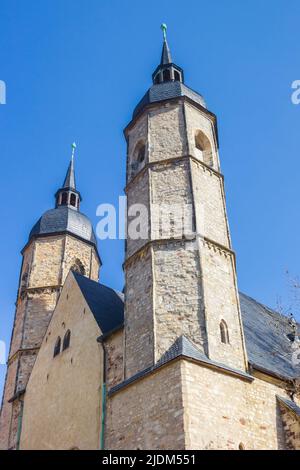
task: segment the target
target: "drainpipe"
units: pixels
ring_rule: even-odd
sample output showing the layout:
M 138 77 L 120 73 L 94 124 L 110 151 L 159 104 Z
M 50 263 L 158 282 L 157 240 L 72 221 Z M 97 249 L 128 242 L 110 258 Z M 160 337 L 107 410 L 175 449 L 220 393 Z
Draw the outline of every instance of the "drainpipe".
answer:
M 100 450 L 104 450 L 105 440 L 105 430 L 106 408 L 106 388 L 107 390 L 106 383 L 106 351 L 104 343 L 104 338 L 105 340 L 104 334 L 97 339 L 98 342 L 102 344 L 103 352 L 103 378 L 101 402 L 102 403 L 101 412 L 101 421 L 100 442 Z
M 20 441 L 22 429 L 22 422 L 23 416 L 24 402 L 22 399 L 20 402 L 20 412 L 18 418 L 18 424 L 17 435 L 16 450 L 19 450 L 20 448 Z

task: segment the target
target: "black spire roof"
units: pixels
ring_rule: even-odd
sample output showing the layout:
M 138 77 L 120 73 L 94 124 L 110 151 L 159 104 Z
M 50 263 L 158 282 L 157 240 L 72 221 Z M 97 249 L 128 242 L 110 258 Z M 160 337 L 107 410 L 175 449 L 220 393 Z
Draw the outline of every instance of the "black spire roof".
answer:
M 86 241 L 91 243 L 96 246 L 97 242 L 92 225 L 88 217 L 80 212 L 80 206 L 81 196 L 76 188 L 74 164 L 74 153 L 76 146 L 74 143 L 72 146 L 72 155 L 63 185 L 55 194 L 56 200 L 56 208 L 46 211 L 34 226 L 29 235 L 29 241 L 33 238 L 45 236 L 54 234 L 69 233 Z
M 166 36 L 166 25 L 162 24 L 163 36 L 163 43 L 160 63 L 152 75 L 153 84 L 136 107 L 133 113 L 133 119 L 142 111 L 144 107 L 152 103 L 180 97 L 186 97 L 199 105 L 203 108 L 207 108 L 205 102 L 202 96 L 185 85 L 184 84 L 184 70 L 173 62 L 170 50 Z
M 167 41 L 167 40 L 165 37 L 163 44 L 162 54 L 161 59 L 161 65 L 167 65 L 172 63 L 172 60 L 170 50 Z
M 63 184 L 63 188 L 67 189 L 71 189 L 76 190 L 75 174 L 74 165 L 74 158 L 72 157 L 67 171 L 65 179 Z

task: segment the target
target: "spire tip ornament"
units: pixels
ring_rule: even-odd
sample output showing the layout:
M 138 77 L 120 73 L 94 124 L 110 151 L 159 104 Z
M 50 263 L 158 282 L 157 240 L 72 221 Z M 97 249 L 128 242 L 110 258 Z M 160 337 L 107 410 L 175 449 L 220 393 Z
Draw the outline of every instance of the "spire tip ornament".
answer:
M 165 40 L 166 42 L 167 34 L 167 25 L 164 23 L 161 24 L 161 29 L 163 33 L 164 42 Z
M 77 147 L 75 142 L 73 142 L 71 148 L 72 146 L 72 161 L 74 159 L 75 151 L 76 147 Z

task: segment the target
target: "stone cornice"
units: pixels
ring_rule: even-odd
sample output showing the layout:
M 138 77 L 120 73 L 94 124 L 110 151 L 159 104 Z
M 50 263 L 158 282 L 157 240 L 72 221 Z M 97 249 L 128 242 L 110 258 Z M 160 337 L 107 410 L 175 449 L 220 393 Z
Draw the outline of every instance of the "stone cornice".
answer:
M 235 260 L 236 256 L 235 253 L 232 249 L 225 246 L 221 244 L 206 237 L 203 237 L 199 235 L 196 235 L 192 238 L 184 238 L 186 237 L 178 238 L 172 238 L 162 239 L 148 240 L 143 246 L 133 253 L 127 258 L 123 264 L 123 268 L 126 268 L 136 258 L 140 256 L 152 246 L 158 245 L 179 244 L 190 243 L 194 242 L 198 239 L 208 246 L 208 247 L 213 248 L 217 250 L 221 253 L 233 257 L 235 264 Z
M 142 169 L 128 182 L 124 189 L 126 194 L 131 186 L 145 173 L 146 173 L 148 169 L 153 169 L 169 165 L 173 163 L 179 163 L 183 161 L 187 161 L 191 160 L 196 163 L 204 169 L 210 172 L 216 176 L 224 181 L 224 175 L 216 170 L 212 168 L 192 155 L 182 155 L 184 156 L 170 158 L 168 159 L 151 162 L 146 163 Z

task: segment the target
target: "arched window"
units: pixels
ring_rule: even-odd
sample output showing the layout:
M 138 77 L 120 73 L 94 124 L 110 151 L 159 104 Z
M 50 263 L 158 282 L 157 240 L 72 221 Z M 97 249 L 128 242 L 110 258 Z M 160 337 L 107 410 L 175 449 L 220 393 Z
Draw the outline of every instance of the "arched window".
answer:
M 146 152 L 146 146 L 144 141 L 139 141 L 136 146 L 134 152 L 134 161 L 140 163 L 141 163 L 145 160 Z
M 61 346 L 61 339 L 62 338 L 58 337 L 55 344 L 54 350 L 53 357 L 55 357 L 60 354 Z
M 76 207 L 76 199 L 77 199 L 75 194 L 72 193 L 70 199 L 70 205 L 74 207 Z
M 197 150 L 197 152 L 199 156 L 203 161 L 203 162 L 209 166 L 213 166 L 213 160 L 212 149 L 210 141 L 208 138 L 201 130 L 197 130 L 195 134 L 195 146 Z
M 180 77 L 181 79 L 180 74 L 178 71 L 174 71 L 174 77 L 175 81 L 180 81 Z
M 69 348 L 70 344 L 71 333 L 69 329 L 65 334 L 63 341 L 63 345 L 62 350 L 63 351 Z
M 78 259 L 76 259 L 73 264 L 71 268 L 72 271 L 77 272 L 83 275 L 87 274 L 86 273 L 83 263 Z
M 221 342 L 225 344 L 229 344 L 229 334 L 227 325 L 225 321 L 223 319 L 220 323 L 220 332 Z
M 61 205 L 67 205 L 68 203 L 68 194 L 69 193 L 65 192 L 63 193 L 62 194 Z
M 145 152 L 146 150 L 145 145 L 142 145 L 139 149 L 137 159 L 139 163 L 143 162 L 145 158 Z
M 165 70 L 163 72 L 163 81 L 166 82 L 171 80 L 171 76 L 170 71 L 169 69 Z

